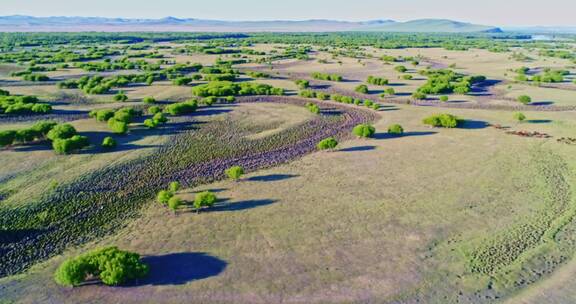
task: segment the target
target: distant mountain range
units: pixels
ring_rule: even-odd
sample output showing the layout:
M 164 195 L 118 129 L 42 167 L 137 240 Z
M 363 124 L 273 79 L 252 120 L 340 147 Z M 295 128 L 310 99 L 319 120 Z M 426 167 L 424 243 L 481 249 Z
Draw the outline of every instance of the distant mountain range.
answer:
M 576 33 L 576 26 L 568 27 L 535 26 L 531 27 L 504 27 L 488 26 L 443 19 L 421 19 L 403 22 L 399 22 L 391 20 L 376 20 L 355 22 L 319 19 L 296 21 L 277 20 L 271 21 L 230 21 L 167 17 L 160 19 L 139 19 L 92 17 L 40 17 L 17 15 L 11 16 L 0 16 L 0 32 L 29 32 L 34 31 L 43 32 L 70 32 L 93 31 L 116 32 L 139 31 L 173 31 L 196 32 L 326 32 L 349 31 L 411 32 L 428 33 L 432 32 L 447 33 L 499 33 L 503 31 L 510 32 L 535 33 L 550 33 L 554 34 L 567 33 Z
M 353 31 L 411 32 L 443 32 L 452 33 L 501 32 L 501 28 L 440 19 L 424 19 L 405 22 L 398 22 L 391 20 L 377 20 L 358 22 L 327 20 L 277 21 L 226 21 L 168 17 L 160 19 L 137 19 L 90 17 L 39 17 L 15 15 L 13 16 L 0 16 L 0 31 L 4 32 L 57 31 L 65 32 L 94 31 L 179 31 L 202 32 L 320 32 Z

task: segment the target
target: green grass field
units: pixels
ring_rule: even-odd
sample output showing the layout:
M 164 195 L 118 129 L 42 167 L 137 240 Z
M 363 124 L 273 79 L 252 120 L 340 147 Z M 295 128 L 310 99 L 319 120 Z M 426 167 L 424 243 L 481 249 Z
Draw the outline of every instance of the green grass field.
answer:
M 54 106 L 49 118 L 68 122 L 91 140 L 91 146 L 71 155 L 56 155 L 47 141 L 0 149 L 0 248 L 3 276 L 0 280 L 0 303 L 526 303 L 568 303 L 574 300 L 573 284 L 576 218 L 576 146 L 559 139 L 576 137 L 576 85 L 565 81 L 560 88 L 514 83 L 511 70 L 522 66 L 560 68 L 576 72 L 570 60 L 545 57 L 521 48 L 499 53 L 477 48 L 458 52 L 437 48 L 381 49 L 367 46 L 347 51 L 364 52 L 360 55 L 333 55 L 342 48 L 313 45 L 307 60 L 294 58 L 273 60 L 271 65 L 255 61 L 265 55 L 221 55 L 175 52 L 188 44 L 171 41 L 158 50 L 167 60 L 215 66 L 217 61 L 244 58 L 252 62 L 231 65 L 241 72 L 255 70 L 266 72 L 273 77 L 253 80 L 243 74 L 235 83 L 255 82 L 285 89 L 286 96 L 239 97 L 237 102 L 200 106 L 194 114 L 169 115 L 169 121 L 158 129 L 148 129 L 142 124 L 148 113 L 132 122 L 127 135 L 114 135 L 106 123 L 87 117 L 90 110 L 131 106 L 146 111 L 149 107 L 141 99 L 152 95 L 161 107 L 193 98 L 192 88 L 209 82 L 200 79 L 179 87 L 166 78 L 147 85 L 140 83 L 113 88 L 112 94 L 86 94 L 80 89 L 60 89 L 53 83 L 28 85 L 10 74 L 15 68 L 10 64 L 0 64 L 0 88 L 13 94 L 34 95 Z M 58 286 L 52 277 L 55 269 L 66 259 L 96 248 L 112 245 L 140 254 L 151 267 L 150 277 L 116 288 L 93 282 L 74 288 Z M 449 102 L 440 102 L 437 95 L 420 102 L 409 96 L 428 81 L 418 70 L 447 68 L 454 63 L 453 70 L 468 75 L 485 75 L 491 81 L 486 90 L 465 94 L 450 94 Z M 196 213 L 188 205 L 174 213 L 154 201 L 155 194 L 173 180 L 183 183 L 176 195 L 190 203 L 198 193 L 210 189 L 219 199 L 213 208 Z M 295 96 L 299 90 L 296 79 L 309 79 L 312 90 L 368 98 L 380 104 L 380 109 Z M 458 129 L 432 128 L 423 123 L 424 117 L 446 112 L 464 119 Z M 16 117 L 0 114 L 0 131 L 29 127 L 40 118 L 33 116 Z M 352 123 L 371 122 L 377 130 L 373 139 L 351 136 Z M 369 85 L 369 94 L 359 94 L 353 91 L 371 75 L 390 79 L 388 86 Z M 247 174 L 238 181 L 225 180 L 222 170 L 237 163 L 245 164 Z M 71 67 L 50 72 L 51 79 L 77 78 L 90 73 Z M 275 56 L 286 44 L 254 44 L 244 48 Z M 333 135 L 341 142 L 335 150 L 315 151 L 317 141 Z M 380 61 L 382 55 L 419 57 L 419 64 Z M 312 72 L 341 74 L 343 82 L 313 80 Z M 106 135 L 118 139 L 118 148 L 106 152 L 98 145 Z M 528 52 L 535 59 L 528 64 L 511 59 L 511 51 Z M 405 133 L 399 137 L 386 133 L 392 124 L 401 124 Z M 320 114 L 313 114 L 303 105 L 311 101 L 321 106 Z M 514 99 L 529 94 L 535 104 L 522 106 Z M 113 101 L 114 94 L 121 89 L 129 97 L 126 102 Z M 396 89 L 394 96 L 379 96 L 387 87 Z M 520 110 L 527 118 L 519 123 L 513 115 Z M 518 136 L 532 131 L 548 136 Z M 407 73 L 395 71 L 397 65 L 406 65 Z M 405 74 L 413 75 L 412 81 L 399 77 Z M 105 72 L 116 76 L 129 71 Z

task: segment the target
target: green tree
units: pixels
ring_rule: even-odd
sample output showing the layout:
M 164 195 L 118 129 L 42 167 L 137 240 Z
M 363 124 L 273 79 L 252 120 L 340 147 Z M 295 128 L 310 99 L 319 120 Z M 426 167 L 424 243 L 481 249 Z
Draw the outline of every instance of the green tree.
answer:
M 356 87 L 355 90 L 358 93 L 364 94 L 368 94 L 369 92 L 369 90 L 367 86 L 365 85 L 360 85 Z
M 462 120 L 456 116 L 449 114 L 436 114 L 438 115 L 433 115 L 428 117 L 423 120 L 423 123 L 434 127 L 455 128 L 459 126 L 461 124 Z
M 120 121 L 114 118 L 112 118 L 108 120 L 108 126 L 112 131 L 113 133 L 120 134 L 124 134 L 128 132 L 128 123 L 124 122 L 125 121 Z
M 123 102 L 128 100 L 128 96 L 122 91 L 121 91 L 116 94 L 115 93 L 113 100 L 119 102 Z
M 174 181 L 169 184 L 169 190 L 174 193 L 178 191 L 180 189 L 181 185 L 178 181 Z
M 398 124 L 394 124 L 388 127 L 388 132 L 389 134 L 398 135 L 402 135 L 404 132 L 404 130 L 402 126 Z
M 531 97 L 526 95 L 522 95 L 518 97 L 517 100 L 521 103 L 525 105 L 530 104 L 532 101 Z
M 514 114 L 514 119 L 520 122 L 524 121 L 526 118 L 526 117 L 523 113 L 519 112 L 518 112 Z
M 161 108 L 158 106 L 152 106 L 148 108 L 148 113 L 153 115 L 158 113 L 162 112 Z
M 225 170 L 225 174 L 227 175 L 229 179 L 236 181 L 239 180 L 244 173 L 244 169 L 242 167 L 238 166 L 233 166 Z
M 158 192 L 157 197 L 157 202 L 165 205 L 168 203 L 169 199 L 173 197 L 175 195 L 170 191 L 166 190 L 162 190 Z
M 109 136 L 104 138 L 101 145 L 103 148 L 110 149 L 115 148 L 117 145 L 117 143 L 115 139 Z
M 89 139 L 85 136 L 75 135 L 70 138 L 57 138 L 52 141 L 52 146 L 56 153 L 61 154 L 69 154 L 73 152 L 81 149 L 89 145 Z
M 155 103 L 156 101 L 154 97 L 148 96 L 146 97 L 144 97 L 142 101 L 145 103 L 152 104 L 150 103 Z
M 196 194 L 194 201 L 194 208 L 199 212 L 202 208 L 206 208 L 211 207 L 216 203 L 217 199 L 216 195 L 214 193 L 207 191 L 205 191 L 200 193 Z
M 72 125 L 68 124 L 59 124 L 55 126 L 47 133 L 47 138 L 51 140 L 71 138 L 73 136 L 77 134 L 76 130 Z
M 372 125 L 366 124 L 359 124 L 353 128 L 353 134 L 359 137 L 368 138 L 373 137 L 375 133 L 375 129 Z
M 138 254 L 120 250 L 116 247 L 108 247 L 101 249 L 92 251 L 74 258 L 69 259 L 65 261 L 59 266 L 54 275 L 54 278 L 57 283 L 64 286 L 77 286 L 84 282 L 88 276 L 98 276 L 103 283 L 107 285 L 120 285 L 129 281 L 145 277 L 149 271 L 148 266 L 142 263 Z
M 317 145 L 317 149 L 320 150 L 322 150 L 335 149 L 338 144 L 338 142 L 335 138 L 331 137 L 330 137 L 320 141 Z
M 12 130 L 7 130 L 5 131 L 0 131 L 0 146 L 4 147 L 5 146 L 12 145 L 16 137 L 17 132 Z
M 412 94 L 412 98 L 416 100 L 425 100 L 427 98 L 426 94 L 419 92 L 415 92 Z
M 181 199 L 175 196 L 172 196 L 168 201 L 168 206 L 172 211 L 176 213 L 176 212 L 180 207 L 183 203 Z

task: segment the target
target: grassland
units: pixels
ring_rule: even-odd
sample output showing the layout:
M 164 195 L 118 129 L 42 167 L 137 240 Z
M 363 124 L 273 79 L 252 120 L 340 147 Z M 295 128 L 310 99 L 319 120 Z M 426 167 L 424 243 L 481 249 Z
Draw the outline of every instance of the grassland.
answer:
M 4 165 L 0 170 L 1 266 L 0 298 L 6 302 L 93 303 L 389 303 L 569 303 L 574 296 L 570 276 L 574 272 L 576 187 L 576 147 L 558 140 L 576 137 L 576 85 L 568 81 L 551 87 L 515 82 L 512 71 L 525 65 L 537 71 L 544 67 L 569 70 L 568 80 L 576 73 L 573 61 L 542 56 L 533 49 L 514 46 L 504 53 L 475 48 L 455 51 L 435 47 L 425 48 L 382 49 L 367 45 L 355 50 L 314 44 L 305 59 L 283 58 L 265 64 L 258 60 L 284 51 L 288 46 L 279 42 L 243 47 L 266 55 L 242 55 L 251 62 L 232 65 L 240 71 L 263 71 L 271 77 L 254 79 L 242 74 L 236 82 L 256 82 L 284 88 L 288 96 L 240 96 L 235 103 L 201 107 L 191 115 L 172 116 L 164 127 L 150 130 L 143 127 L 143 117 L 132 123 L 128 134 L 118 137 L 118 149 L 106 152 L 96 145 L 72 155 L 56 155 L 43 143 L 4 148 L 0 153 Z M 112 95 L 87 95 L 78 89 L 60 90 L 54 85 L 70 76 L 72 80 L 91 73 L 74 68 L 50 72 L 54 83 L 27 85 L 9 74 L 15 67 L 5 64 L 0 67 L 0 87 L 14 94 L 36 95 L 54 105 L 53 113 L 37 116 L 0 116 L 0 131 L 23 127 L 45 118 L 68 121 L 96 144 L 113 133 L 105 125 L 87 117 L 90 110 L 128 106 L 146 109 L 141 99 L 153 95 L 161 107 L 191 98 L 191 87 L 207 83 L 201 80 L 181 87 L 163 79 L 148 85 L 136 84 L 118 88 L 128 95 L 128 102 L 115 102 Z M 91 284 L 72 289 L 58 286 L 51 277 L 61 261 L 90 249 L 110 245 L 140 253 L 152 269 L 148 278 L 120 288 Z M 469 75 L 485 75 L 488 81 L 465 95 L 449 94 L 449 102 L 439 101 L 440 94 L 427 96 L 426 100 L 414 100 L 410 95 L 428 80 L 417 71 L 425 68 L 446 69 L 452 65 L 452 70 Z M 156 192 L 175 179 L 185 186 L 177 194 L 187 202 L 206 189 L 220 198 L 214 208 L 197 214 L 187 207 L 173 213 L 152 201 Z M 313 91 L 370 99 L 380 104 L 379 110 L 331 101 L 297 97 L 296 79 L 308 79 Z M 214 67 L 219 59 L 239 59 L 232 54 L 219 55 L 173 52 L 187 45 L 171 41 L 156 51 L 176 63 L 195 62 Z M 421 119 L 436 113 L 451 113 L 465 120 L 455 129 L 429 128 Z M 358 139 L 349 135 L 353 126 L 361 122 L 373 123 L 378 133 L 371 139 Z M 223 170 L 239 163 L 249 172 L 239 181 L 223 180 Z M 335 135 L 341 143 L 335 151 L 314 152 L 317 141 Z M 370 75 L 390 79 L 389 85 L 370 85 L 368 94 L 354 92 Z M 315 80 L 310 75 L 317 72 L 342 75 L 342 82 Z M 383 55 L 418 58 L 418 63 L 381 61 Z M 398 122 L 405 130 L 403 137 L 386 134 L 387 127 Z M 524 52 L 533 59 L 526 63 L 510 58 L 513 52 Z M 312 114 L 303 105 L 310 101 L 320 105 L 321 115 Z M 522 106 L 515 100 L 518 95 L 532 95 L 534 103 Z M 522 123 L 513 118 L 518 110 L 528 116 Z M 549 137 L 517 136 L 535 131 Z M 396 90 L 393 96 L 380 96 L 388 87 Z M 409 69 L 403 74 L 394 69 L 401 64 Z M 109 72 L 132 74 L 137 70 Z M 413 75 L 410 81 L 400 76 Z

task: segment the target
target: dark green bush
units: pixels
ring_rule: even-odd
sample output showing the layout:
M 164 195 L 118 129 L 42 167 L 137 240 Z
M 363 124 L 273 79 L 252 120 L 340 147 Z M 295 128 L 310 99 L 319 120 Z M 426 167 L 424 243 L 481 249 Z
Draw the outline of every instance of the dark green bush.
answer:
M 0 146 L 4 147 L 5 146 L 12 145 L 16 137 L 17 132 L 12 130 L 7 130 L 5 131 L 0 131 Z
M 114 101 L 123 102 L 128 100 L 128 96 L 123 92 L 121 91 L 114 95 Z

